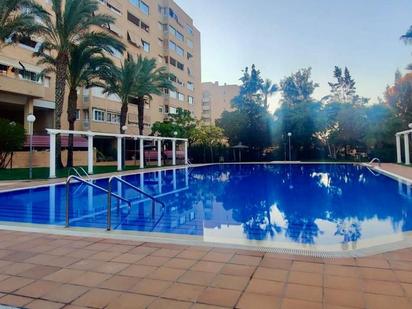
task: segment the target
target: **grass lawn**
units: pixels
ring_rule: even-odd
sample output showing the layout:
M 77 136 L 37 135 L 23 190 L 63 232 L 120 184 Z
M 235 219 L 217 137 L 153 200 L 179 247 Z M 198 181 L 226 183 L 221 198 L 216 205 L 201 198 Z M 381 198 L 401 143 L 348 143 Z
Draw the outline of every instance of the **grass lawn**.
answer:
M 14 168 L 12 169 L 0 169 L 0 180 L 27 180 L 29 176 L 29 168 Z M 33 168 L 33 179 L 48 179 L 49 175 L 49 168 L 45 168 Z M 117 166 L 94 166 L 94 174 L 99 174 L 117 172 Z M 63 178 L 68 176 L 68 168 L 63 168 L 65 169 L 60 169 L 56 170 L 56 174 L 57 178 Z M 125 170 L 139 170 L 139 166 L 126 166 Z M 158 166 L 148 166 L 145 168 L 153 168 Z M 84 169 L 87 170 L 87 166 L 83 166 Z

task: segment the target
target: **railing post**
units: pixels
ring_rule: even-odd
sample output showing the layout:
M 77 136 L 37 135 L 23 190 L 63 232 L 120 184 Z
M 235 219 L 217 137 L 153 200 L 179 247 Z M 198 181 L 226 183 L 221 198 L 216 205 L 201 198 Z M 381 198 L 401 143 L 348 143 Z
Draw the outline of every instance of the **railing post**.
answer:
M 49 159 L 49 178 L 56 178 L 56 135 L 53 131 L 52 133 L 49 133 L 50 140 Z
M 158 167 L 161 167 L 162 166 L 162 162 L 161 151 L 162 143 L 160 139 L 159 138 L 157 148 L 158 151 L 157 155 Z
M 401 148 L 401 140 L 400 135 L 396 135 L 396 142 L 397 158 L 397 163 L 402 163 Z
M 405 135 L 404 133 L 404 138 L 405 154 L 405 163 L 406 165 L 410 165 L 410 158 L 409 141 L 409 135 L 407 132 Z
M 189 164 L 188 163 L 188 142 L 186 139 L 184 142 L 184 155 L 185 165 Z
M 174 138 L 172 141 L 172 165 L 176 165 L 176 141 Z
M 139 143 L 139 152 L 140 168 L 143 169 L 144 167 L 144 139 L 140 138 Z
M 108 186 L 107 209 L 107 231 L 110 231 L 111 229 L 111 198 L 112 184 L 112 180 L 110 177 L 109 181 Z
M 93 150 L 93 135 L 89 135 L 88 138 L 88 174 L 93 174 L 93 165 L 94 161 Z

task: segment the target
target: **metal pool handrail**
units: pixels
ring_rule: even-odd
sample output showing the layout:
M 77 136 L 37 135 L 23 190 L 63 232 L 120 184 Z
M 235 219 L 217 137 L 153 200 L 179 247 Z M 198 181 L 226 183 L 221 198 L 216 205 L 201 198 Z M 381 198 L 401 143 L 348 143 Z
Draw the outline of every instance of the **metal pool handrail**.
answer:
M 376 157 L 372 159 L 368 164 L 370 165 L 375 162 L 378 162 L 378 166 L 382 165 L 381 164 L 381 162 L 379 158 Z
M 69 175 L 71 171 L 74 171 L 77 175 L 79 177 L 83 178 L 83 177 L 78 170 L 79 168 L 84 174 L 84 175 L 89 181 L 92 180 L 90 176 L 83 167 L 79 166 L 81 167 L 71 167 L 69 170 Z
M 116 180 L 130 187 L 139 193 L 148 198 L 152 200 L 152 216 L 154 219 L 155 213 L 155 207 L 156 203 L 158 203 L 165 209 L 166 206 L 164 202 L 163 202 L 157 198 L 151 195 L 139 188 L 121 178 L 117 176 L 112 176 L 109 178 L 108 187 L 109 185 L 108 194 L 107 216 L 108 221 L 107 222 L 107 229 L 110 230 L 111 228 L 111 206 L 112 184 L 113 180 Z
M 110 196 L 110 202 L 111 200 L 111 196 L 113 196 L 119 200 L 121 200 L 125 202 L 131 207 L 131 202 L 125 198 L 122 197 L 114 193 L 112 193 L 105 189 L 99 186 L 98 186 L 91 182 L 87 181 L 80 177 L 73 175 L 71 175 L 67 178 L 66 183 L 66 222 L 65 226 L 69 228 L 69 220 L 70 200 L 70 184 L 73 179 L 106 193 Z

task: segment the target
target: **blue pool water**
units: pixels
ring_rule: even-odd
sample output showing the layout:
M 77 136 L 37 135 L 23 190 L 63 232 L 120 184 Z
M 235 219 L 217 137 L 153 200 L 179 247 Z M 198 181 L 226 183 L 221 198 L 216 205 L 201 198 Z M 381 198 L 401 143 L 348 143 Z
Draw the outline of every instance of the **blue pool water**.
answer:
M 232 165 L 215 165 L 192 168 L 186 168 L 126 176 L 125 180 L 156 196 L 167 205 L 164 210 L 159 203 L 153 211 L 151 202 L 145 199 L 132 189 L 118 183 L 114 184 L 115 192 L 133 202 L 130 210 L 124 203 L 117 204 L 116 200 L 112 200 L 112 224 L 115 229 L 180 234 L 201 236 L 205 240 L 259 240 L 323 245 L 340 244 L 395 234 L 412 230 L 412 202 L 409 187 L 393 179 L 380 174 L 375 175 L 366 168 L 358 165 L 285 164 L 236 164 Z M 65 225 L 65 185 L 53 185 L 44 187 L 0 193 L 0 221 L 56 225 Z M 71 187 L 72 205 L 70 212 L 70 226 L 106 228 L 107 195 L 85 184 L 73 183 Z M 107 179 L 96 180 L 97 185 L 107 188 Z

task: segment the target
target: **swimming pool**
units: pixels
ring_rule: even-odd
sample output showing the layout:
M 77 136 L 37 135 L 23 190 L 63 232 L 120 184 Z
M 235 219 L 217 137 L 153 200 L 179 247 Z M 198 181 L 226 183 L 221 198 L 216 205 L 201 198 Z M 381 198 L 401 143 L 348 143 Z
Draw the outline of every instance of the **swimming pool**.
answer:
M 125 180 L 159 198 L 167 206 L 163 209 L 159 203 L 153 210 L 151 201 L 141 196 L 134 190 L 120 183 L 114 183 L 114 191 L 132 202 L 131 208 L 112 199 L 112 224 L 114 229 L 131 231 L 194 236 L 203 241 L 236 244 L 244 243 L 269 246 L 274 244 L 282 246 L 294 245 L 303 247 L 332 246 L 346 249 L 353 248 L 361 241 L 372 241 L 383 236 L 401 240 L 405 232 L 412 231 L 412 202 L 409 186 L 379 173 L 372 172 L 364 166 L 348 164 L 223 164 L 188 168 L 181 168 L 124 176 Z M 64 226 L 66 201 L 65 185 L 60 184 L 0 193 L 0 221 Z M 107 211 L 107 194 L 84 184 L 72 183 L 71 190 L 72 206 L 69 213 L 70 226 L 102 229 L 106 227 Z M 104 188 L 108 188 L 108 179 L 97 179 L 95 184 Z

